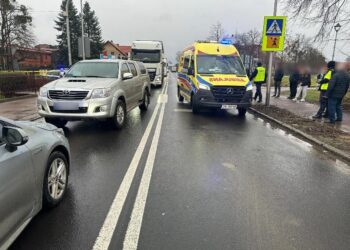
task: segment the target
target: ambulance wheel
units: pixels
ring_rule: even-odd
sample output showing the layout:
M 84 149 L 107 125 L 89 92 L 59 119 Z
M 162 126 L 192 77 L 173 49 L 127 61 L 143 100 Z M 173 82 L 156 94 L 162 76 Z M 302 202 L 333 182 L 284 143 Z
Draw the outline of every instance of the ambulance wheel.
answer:
M 180 90 L 178 86 L 178 94 L 177 92 L 178 96 L 178 100 L 179 102 L 183 102 L 184 101 L 184 97 L 180 94 Z
M 192 113 L 194 114 L 198 114 L 200 112 L 200 108 L 197 102 L 194 100 L 193 95 L 193 93 L 191 99 Z
M 245 117 L 247 110 L 248 109 L 242 108 L 238 108 L 238 113 L 239 117 Z

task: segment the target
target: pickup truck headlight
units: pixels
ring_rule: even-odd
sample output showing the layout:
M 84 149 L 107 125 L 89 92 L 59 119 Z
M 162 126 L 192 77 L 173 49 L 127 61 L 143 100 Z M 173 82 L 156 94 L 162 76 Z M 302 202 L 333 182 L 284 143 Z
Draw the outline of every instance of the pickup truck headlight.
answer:
M 48 89 L 44 87 L 41 87 L 39 90 L 39 96 L 43 97 L 47 97 L 48 91 Z
M 111 94 L 111 89 L 107 88 L 102 88 L 104 89 L 94 89 L 91 96 L 92 99 L 102 98 L 106 98 L 110 96 Z
M 199 89 L 210 90 L 210 86 L 209 86 L 205 84 L 199 83 Z
M 246 86 L 246 91 L 252 91 L 253 89 L 253 85 L 251 81 L 249 81 Z

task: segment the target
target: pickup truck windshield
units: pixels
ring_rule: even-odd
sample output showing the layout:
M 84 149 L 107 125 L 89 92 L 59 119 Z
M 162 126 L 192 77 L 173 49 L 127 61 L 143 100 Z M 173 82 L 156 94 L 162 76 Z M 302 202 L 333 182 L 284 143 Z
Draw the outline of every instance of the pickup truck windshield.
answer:
M 198 55 L 197 58 L 197 73 L 200 74 L 225 74 L 246 75 L 244 68 L 240 59 L 238 56 L 234 56 L 214 55 Z
M 131 59 L 136 61 L 140 61 L 144 63 L 159 63 L 160 61 L 160 50 L 137 50 L 133 49 L 131 53 Z
M 119 64 L 114 62 L 79 62 L 72 67 L 65 76 L 66 77 L 89 77 L 108 78 L 117 78 L 118 76 L 119 68 Z

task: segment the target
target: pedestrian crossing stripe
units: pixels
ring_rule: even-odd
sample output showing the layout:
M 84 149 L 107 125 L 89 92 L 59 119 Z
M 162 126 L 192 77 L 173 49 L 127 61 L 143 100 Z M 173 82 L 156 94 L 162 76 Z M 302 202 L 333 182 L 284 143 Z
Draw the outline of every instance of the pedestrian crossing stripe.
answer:
M 267 26 L 268 28 L 266 32 L 266 35 L 271 36 L 278 36 L 282 35 L 282 30 L 283 20 L 274 20 L 270 19 L 269 21 L 268 19 Z

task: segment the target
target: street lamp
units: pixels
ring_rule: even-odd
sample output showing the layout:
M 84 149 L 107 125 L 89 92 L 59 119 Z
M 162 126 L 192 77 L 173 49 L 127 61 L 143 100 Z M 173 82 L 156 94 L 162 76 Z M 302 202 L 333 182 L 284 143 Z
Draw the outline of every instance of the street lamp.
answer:
M 336 46 L 338 33 L 341 27 L 342 27 L 338 22 L 334 27 L 334 29 L 336 33 L 334 44 L 333 50 L 332 61 L 334 61 L 335 53 Z
M 81 29 L 82 45 L 82 57 L 84 61 L 85 59 L 85 46 L 84 31 L 84 23 L 83 8 L 83 4 L 82 0 L 80 0 L 81 10 Z

